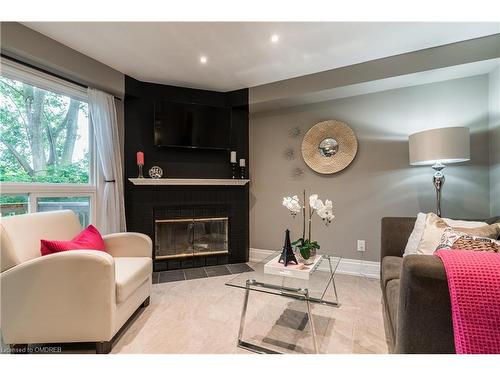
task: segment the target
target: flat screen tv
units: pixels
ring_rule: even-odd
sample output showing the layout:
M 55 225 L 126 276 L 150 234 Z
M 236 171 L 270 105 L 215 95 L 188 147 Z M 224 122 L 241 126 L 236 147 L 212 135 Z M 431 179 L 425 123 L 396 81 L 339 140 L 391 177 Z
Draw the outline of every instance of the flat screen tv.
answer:
M 154 141 L 156 146 L 181 147 L 192 148 L 215 149 L 221 149 L 226 150 L 230 149 L 231 135 L 231 112 L 230 108 L 208 106 L 204 105 L 177 103 L 173 102 L 162 101 L 155 103 L 154 124 Z

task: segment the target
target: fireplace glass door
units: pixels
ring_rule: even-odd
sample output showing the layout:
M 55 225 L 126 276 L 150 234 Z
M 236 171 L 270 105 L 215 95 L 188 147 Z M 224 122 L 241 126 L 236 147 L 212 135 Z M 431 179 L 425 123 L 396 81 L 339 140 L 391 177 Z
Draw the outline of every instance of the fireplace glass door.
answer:
M 219 218 L 200 218 L 155 220 L 155 254 L 157 259 L 161 259 L 193 256 L 197 256 L 228 253 L 228 217 L 223 217 Z

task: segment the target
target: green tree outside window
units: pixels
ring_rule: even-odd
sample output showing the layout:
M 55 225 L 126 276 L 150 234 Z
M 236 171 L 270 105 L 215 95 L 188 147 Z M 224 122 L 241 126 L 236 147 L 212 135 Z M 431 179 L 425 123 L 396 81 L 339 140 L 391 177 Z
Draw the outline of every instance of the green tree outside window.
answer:
M 0 182 L 66 183 L 84 184 L 89 182 L 88 104 L 66 96 L 41 89 L 18 81 L 0 77 Z

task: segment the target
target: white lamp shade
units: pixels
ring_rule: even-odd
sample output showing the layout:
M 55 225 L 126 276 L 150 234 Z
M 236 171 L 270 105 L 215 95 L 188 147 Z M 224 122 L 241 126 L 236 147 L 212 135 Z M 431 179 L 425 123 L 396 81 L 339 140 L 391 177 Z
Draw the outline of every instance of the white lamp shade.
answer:
M 411 165 L 431 165 L 437 162 L 445 164 L 461 162 L 470 160 L 470 132 L 468 127 L 450 127 L 446 128 L 431 129 L 409 135 L 409 157 Z

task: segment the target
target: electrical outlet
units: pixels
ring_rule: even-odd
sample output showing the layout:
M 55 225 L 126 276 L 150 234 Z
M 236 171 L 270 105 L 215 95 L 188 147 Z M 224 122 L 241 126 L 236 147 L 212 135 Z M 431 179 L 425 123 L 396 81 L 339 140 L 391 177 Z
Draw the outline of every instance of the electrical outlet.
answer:
M 366 241 L 364 240 L 357 240 L 357 251 L 360 252 L 365 252 L 366 250 Z

